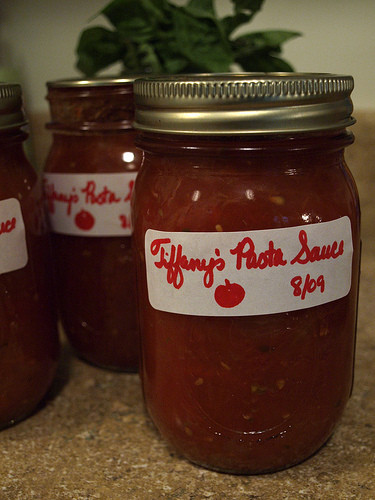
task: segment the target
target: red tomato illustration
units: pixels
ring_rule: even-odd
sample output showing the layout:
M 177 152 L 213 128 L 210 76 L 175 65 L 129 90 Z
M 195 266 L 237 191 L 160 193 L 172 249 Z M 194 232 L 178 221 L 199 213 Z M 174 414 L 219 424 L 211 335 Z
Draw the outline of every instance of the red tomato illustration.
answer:
M 95 219 L 93 215 L 89 212 L 83 209 L 75 215 L 75 223 L 78 228 L 86 231 L 91 230 L 95 223 Z
M 235 307 L 241 303 L 245 296 L 245 291 L 242 286 L 236 283 L 229 283 L 231 282 L 225 278 L 225 285 L 220 285 L 216 288 L 214 296 L 216 301 L 218 305 L 224 308 L 231 308 Z

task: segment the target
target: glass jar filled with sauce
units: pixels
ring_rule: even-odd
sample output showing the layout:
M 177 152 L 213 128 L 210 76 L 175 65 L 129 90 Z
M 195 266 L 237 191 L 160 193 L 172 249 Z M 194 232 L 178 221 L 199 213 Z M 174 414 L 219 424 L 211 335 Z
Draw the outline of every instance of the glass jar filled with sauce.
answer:
M 134 109 L 133 100 L 133 78 L 122 79 L 62 80 L 48 83 L 48 100 L 50 104 L 51 121 L 47 126 L 53 133 L 53 142 L 45 165 L 44 186 L 52 235 L 57 287 L 62 325 L 71 344 L 79 356 L 92 363 L 106 368 L 136 372 L 138 364 L 138 336 L 136 320 L 135 291 L 135 273 L 131 250 L 131 237 L 130 200 L 142 153 L 134 145 L 135 132 L 132 127 Z
M 24 154 L 23 142 L 28 136 L 22 129 L 26 123 L 22 107 L 22 91 L 20 86 L 16 84 L 0 83 L 0 428 L 5 427 L 26 417 L 33 411 L 44 397 L 52 382 L 56 371 L 59 353 L 59 346 L 53 290 L 50 280 L 50 249 L 43 205 L 42 188 L 35 171 Z
M 135 127 L 140 130 L 139 144 L 145 153 L 132 200 L 142 352 L 142 382 L 147 410 L 163 437 L 180 453 L 195 463 L 219 471 L 245 474 L 276 471 L 301 462 L 321 447 L 331 435 L 344 410 L 352 389 L 360 247 L 360 212 L 356 186 L 344 160 L 344 148 L 354 140 L 346 128 L 353 124 L 351 94 L 354 82 L 350 76 L 319 74 L 233 74 L 141 79 L 135 83 Z

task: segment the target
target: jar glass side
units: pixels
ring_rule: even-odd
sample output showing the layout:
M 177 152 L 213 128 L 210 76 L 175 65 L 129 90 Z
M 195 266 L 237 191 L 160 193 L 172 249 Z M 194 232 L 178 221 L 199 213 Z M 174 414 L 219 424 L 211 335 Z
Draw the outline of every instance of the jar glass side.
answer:
M 133 200 L 136 256 L 142 343 L 142 376 L 146 406 L 162 435 L 180 452 L 192 461 L 210 468 L 237 473 L 253 473 L 278 470 L 302 461 L 324 444 L 333 431 L 346 405 L 352 387 L 359 258 L 359 202 L 355 185 L 343 157 L 344 147 L 352 141 L 351 136 L 342 131 L 336 133 L 252 138 L 207 138 L 142 133 L 139 143 L 146 153 L 137 182 Z M 352 282 L 349 294 L 338 300 L 307 309 L 255 316 L 212 317 L 177 314 L 156 310 L 149 304 L 145 260 L 145 233 L 149 229 L 171 232 L 222 232 L 262 230 L 307 225 L 336 220 L 344 216 L 349 216 L 353 240 Z
M 95 131 L 105 131 L 131 129 L 134 116 L 133 87 L 133 82 L 115 83 L 111 84 L 108 80 L 107 85 L 92 85 L 88 82 L 80 86 L 72 85 L 60 86 L 53 83 L 48 84 L 48 93 L 47 98 L 49 102 L 51 121 L 46 127 L 54 130 L 59 129 Z
M 78 355 L 90 362 L 108 368 L 129 371 L 137 371 L 139 350 L 135 299 L 135 273 L 132 255 L 130 234 L 122 235 L 99 234 L 95 236 L 65 232 L 53 231 L 52 235 L 61 320 L 68 338 Z M 133 184 L 141 159 L 141 154 L 134 144 L 135 131 L 130 128 L 133 111 L 132 92 L 127 91 L 120 95 L 107 96 L 103 89 L 95 89 L 77 100 L 74 91 L 54 107 L 55 95 L 51 92 L 53 141 L 45 166 L 45 188 L 50 214 L 59 203 L 56 199 L 58 189 L 53 177 L 46 180 L 46 174 L 65 174 L 71 177 L 71 185 L 66 195 L 71 194 L 75 181 L 80 183 L 80 202 L 76 204 L 82 214 L 105 207 L 118 205 L 119 191 L 123 201 L 129 204 Z M 130 216 L 116 213 L 114 217 L 120 226 L 130 228 Z M 121 98 L 121 104 L 115 115 L 105 107 L 110 102 L 112 111 Z M 117 184 L 122 175 L 126 177 L 123 190 Z M 95 103 L 97 94 L 103 106 L 98 109 Z M 70 119 L 72 108 L 78 118 L 74 120 Z M 118 175 L 115 180 L 108 181 L 108 176 Z M 116 199 L 111 193 L 112 188 L 116 189 Z M 67 90 L 59 89 L 58 96 Z M 80 175 L 85 177 L 77 181 Z
M 56 372 L 59 355 L 59 344 L 56 313 L 51 274 L 52 264 L 42 194 L 42 187 L 37 175 L 25 156 L 21 142 L 28 136 L 17 129 L 0 131 L 0 204 L 2 215 L 2 237 L 11 235 L 7 232 L 5 210 L 6 204 L 13 203 L 14 207 L 20 206 L 20 216 L 17 220 L 15 230 L 21 230 L 21 234 L 14 247 L 12 241 L 8 239 L 8 246 L 17 257 L 22 253 L 22 243 L 26 245 L 27 259 L 25 265 L 0 274 L 0 292 L 1 342 L 2 348 L 0 354 L 1 375 L 0 392 L 0 427 L 4 427 L 24 418 L 34 411 L 51 386 Z M 24 224 L 24 236 L 22 236 L 22 226 Z

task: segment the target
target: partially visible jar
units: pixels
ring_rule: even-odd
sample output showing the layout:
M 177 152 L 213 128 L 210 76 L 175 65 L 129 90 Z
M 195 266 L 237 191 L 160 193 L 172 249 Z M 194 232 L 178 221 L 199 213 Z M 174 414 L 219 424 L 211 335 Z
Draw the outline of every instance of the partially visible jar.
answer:
M 186 458 L 205 467 L 231 473 L 259 473 L 279 470 L 301 462 L 320 448 L 332 434 L 343 412 L 352 388 L 360 248 L 360 213 L 357 189 L 344 158 L 344 150 L 354 139 L 346 129 L 353 123 L 350 95 L 354 80 L 349 76 L 310 74 L 207 75 L 141 79 L 135 83 L 135 125 L 139 130 L 139 143 L 145 157 L 135 187 L 133 199 L 134 246 L 136 258 L 142 352 L 141 375 L 147 409 L 162 436 Z
M 46 127 L 53 132 L 53 142 L 45 164 L 44 185 L 51 229 L 60 314 L 63 327 L 71 344 L 79 356 L 92 363 L 106 368 L 135 372 L 138 366 L 138 339 L 135 294 L 135 276 L 131 247 L 130 200 L 134 183 L 141 159 L 141 153 L 134 145 L 135 132 L 132 127 L 133 113 L 133 78 L 121 79 L 63 80 L 48 83 L 48 100 L 50 105 L 51 121 Z
M 50 249 L 43 205 L 42 188 L 36 173 L 24 154 L 23 142 L 28 136 L 22 129 L 26 122 L 22 108 L 22 91 L 20 85 L 1 83 L 0 88 L 0 429 L 24 418 L 36 409 L 50 387 L 55 375 L 59 354 L 59 345 L 55 307 L 51 277 L 51 262 Z

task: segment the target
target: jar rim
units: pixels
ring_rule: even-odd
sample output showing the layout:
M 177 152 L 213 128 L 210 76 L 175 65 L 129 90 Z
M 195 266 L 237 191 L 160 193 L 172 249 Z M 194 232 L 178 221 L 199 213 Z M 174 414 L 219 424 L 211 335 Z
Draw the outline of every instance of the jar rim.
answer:
M 21 84 L 0 82 L 0 130 L 6 130 L 21 127 L 27 124 L 23 107 L 22 89 Z
M 84 78 L 67 78 L 50 81 L 46 83 L 48 89 L 67 88 L 83 88 L 96 87 L 121 86 L 125 84 L 133 84 L 135 80 L 144 76 L 144 74 L 134 74 L 121 77 L 110 77 Z
M 98 132 L 117 131 L 131 129 L 134 114 L 133 93 L 133 85 L 136 75 L 125 77 L 106 77 L 87 79 L 66 79 L 51 81 L 46 83 L 48 91 L 46 98 L 49 103 L 51 120 L 45 128 L 56 131 L 71 132 L 77 131 L 84 132 Z
M 353 76 L 324 73 L 230 73 L 214 74 L 205 74 L 144 77 L 135 80 L 134 91 L 136 111 L 134 127 L 141 130 L 165 133 L 196 134 L 259 134 L 308 132 L 346 128 L 356 121 L 351 115 L 353 106 L 350 96 L 354 86 Z

